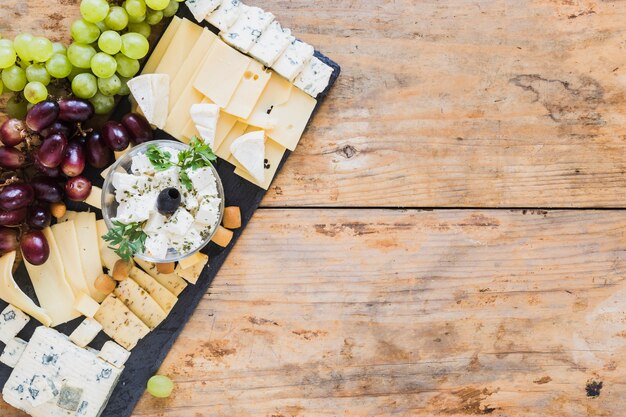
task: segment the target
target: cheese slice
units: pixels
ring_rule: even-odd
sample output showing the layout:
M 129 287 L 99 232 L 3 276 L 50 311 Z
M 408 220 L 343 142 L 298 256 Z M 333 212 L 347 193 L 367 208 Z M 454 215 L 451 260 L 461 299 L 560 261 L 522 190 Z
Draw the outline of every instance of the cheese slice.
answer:
M 190 109 L 190 115 L 203 142 L 210 145 L 212 149 L 214 148 L 216 129 L 217 131 L 217 124 L 220 112 L 220 107 L 214 104 L 201 103 L 192 105 Z
M 101 210 L 102 208 L 101 203 L 102 193 L 102 189 L 96 186 L 92 186 L 91 192 L 90 193 L 88 197 L 85 201 L 85 202 L 93 207 Z
M 316 57 L 313 57 L 298 76 L 294 82 L 294 85 L 313 97 L 315 97 L 327 88 L 334 69 L 329 66 Z
M 223 32 L 232 26 L 241 14 L 245 6 L 241 2 L 240 0 L 222 0 L 220 6 L 212 13 L 206 19 L 208 22 Z
M 186 263 L 180 261 L 175 271 L 177 274 L 192 284 L 196 284 L 196 283 L 208 261 L 208 257 L 206 254 L 198 253 L 197 252 L 197 256 L 193 256 L 189 258 L 190 260 Z M 190 264 L 188 263 L 192 261 L 196 261 Z
M 156 264 L 142 260 L 138 258 L 134 258 L 135 262 L 147 273 L 173 294 L 177 296 L 182 292 L 187 285 L 187 282 L 174 273 L 166 274 L 159 273 L 157 269 Z
M 132 267 L 130 274 L 130 278 L 133 280 L 151 296 L 167 314 L 169 313 L 179 299 L 176 296 L 152 277 L 137 267 Z
M 75 297 L 71 287 L 66 280 L 64 267 L 58 246 L 49 226 L 41 231 L 47 240 L 49 248 L 49 256 L 47 261 L 41 265 L 32 265 L 24 258 L 24 262 L 38 299 L 41 305 L 52 319 L 52 326 L 56 326 L 67 322 L 81 315 L 74 307 Z
M 299 89 L 293 87 L 288 101 L 284 103 L 275 105 L 270 111 L 269 115 L 272 121 L 272 127 L 266 131 L 267 136 L 286 148 L 293 151 L 297 146 L 317 104 L 316 99 Z
M 109 294 L 102 303 L 100 308 L 94 317 L 95 320 L 102 325 L 104 332 L 116 342 L 128 350 L 132 350 L 140 340 L 148 334 L 150 330 L 142 321 L 119 300 L 113 294 Z
M 98 302 L 101 302 L 106 296 L 95 289 L 95 280 L 103 273 L 99 247 L 99 238 L 96 223 L 95 213 L 91 212 L 79 212 L 74 220 L 80 253 L 79 260 L 82 266 L 90 296 Z
M 13 305 L 9 304 L 0 314 L 0 341 L 6 344 L 12 339 L 16 337 L 21 330 L 27 325 L 30 320 L 29 316 Z
M 274 20 L 275 16 L 271 13 L 265 11 L 258 7 L 243 6 L 243 12 L 228 30 L 220 32 L 220 36 L 224 41 L 242 52 L 247 53 L 257 41 L 261 35 Z
M 270 115 L 274 107 L 287 103 L 291 95 L 291 92 L 294 88 L 292 83 L 277 74 L 272 72 L 270 79 L 266 87 L 263 91 L 250 115 L 244 121 L 248 124 L 268 130 L 272 128 L 276 122 Z
M 292 44 L 290 44 L 280 57 L 276 61 L 272 66 L 273 70 L 290 81 L 293 81 L 296 77 L 303 69 L 308 62 L 314 55 L 314 47 L 296 39 Z
M 44 325 L 49 327 L 52 323 L 52 319 L 44 309 L 36 305 L 17 285 L 14 280 L 12 270 L 17 253 L 13 251 L 0 256 L 0 299 L 11 304 L 34 318 Z
M 264 90 L 269 82 L 272 73 L 264 69 L 263 65 L 256 61 L 252 60 L 244 74 L 228 104 L 224 109 L 225 112 L 243 119 L 247 119 L 251 114 Z
M 115 296 L 120 300 L 138 317 L 151 329 L 155 328 L 166 318 L 167 314 L 151 296 L 144 290 L 132 279 L 126 279 L 119 282 L 114 292 Z
M 202 27 L 186 19 L 182 19 L 179 27 L 173 37 L 157 67 L 152 72 L 156 74 L 165 74 L 170 77 L 170 81 L 175 78 L 183 63 L 191 51 L 196 41 L 201 35 L 203 31 Z
M 221 0 L 187 0 L 185 3 L 197 21 L 201 22 L 212 12 L 221 4 Z
M 142 74 L 154 73 L 157 67 L 161 61 L 166 51 L 167 50 L 180 26 L 183 19 L 176 16 L 175 15 L 163 34 L 143 68 Z
M 80 254 L 77 236 L 74 221 L 70 220 L 63 223 L 58 223 L 50 227 L 58 245 L 64 268 L 66 280 L 72 289 L 76 298 L 82 293 L 89 292 L 80 260 Z
M 67 210 L 65 214 L 61 217 L 57 219 L 57 223 L 60 223 L 65 222 L 69 220 L 74 220 L 78 212 L 74 211 Z
M 97 321 L 92 318 L 87 318 L 82 321 L 80 325 L 70 334 L 69 339 L 73 342 L 78 346 L 84 348 L 95 339 L 98 334 L 102 329 L 102 327 Z
M 167 119 L 170 87 L 170 75 L 159 73 L 151 74 L 141 75 L 128 81 L 127 85 L 142 112 L 150 124 L 154 125 L 160 129 L 164 128 Z
M 100 306 L 98 302 L 93 299 L 86 293 L 80 293 L 77 297 L 74 305 L 75 309 L 85 316 L 89 318 L 93 318 Z
M 213 42 L 213 47 L 202 64 L 199 72 L 194 82 L 193 87 L 221 107 L 226 107 L 234 93 L 250 63 L 251 59 L 228 45 L 218 38 Z
M 295 39 L 289 29 L 283 29 L 278 21 L 274 21 L 262 34 L 255 44 L 250 50 L 250 55 L 267 67 L 271 67 L 287 48 Z
M 98 354 L 98 357 L 104 360 L 114 366 L 118 368 L 123 368 L 123 366 L 129 358 L 131 353 L 116 343 L 112 341 L 108 341 L 104 343 L 102 348 Z
M 282 146 L 270 139 L 266 139 L 265 144 L 265 158 L 264 163 L 265 173 L 263 182 L 259 182 L 242 167 L 236 164 L 236 168 L 234 173 L 247 180 L 266 190 L 269 188 L 282 159 L 286 149 Z
M 257 130 L 243 135 L 233 141 L 230 146 L 230 150 L 233 157 L 260 183 L 264 182 L 265 178 L 264 162 L 265 156 L 265 135 L 263 130 Z

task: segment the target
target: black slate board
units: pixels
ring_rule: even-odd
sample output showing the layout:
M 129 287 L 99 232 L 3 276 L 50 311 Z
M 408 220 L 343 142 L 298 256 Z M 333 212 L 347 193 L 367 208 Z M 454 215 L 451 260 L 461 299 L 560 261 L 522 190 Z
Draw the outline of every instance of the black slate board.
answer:
M 102 416 L 107 417 L 127 417 L 131 415 L 136 404 L 145 390 L 147 380 L 154 375 L 215 277 L 235 243 L 258 207 L 266 191 L 234 174 L 235 167 L 227 162 L 220 159 L 215 165 L 224 187 L 227 206 L 239 206 L 242 214 L 242 227 L 234 232 L 233 238 L 228 248 L 221 248 L 211 243 L 201 251 L 209 255 L 209 265 L 203 272 L 196 285 L 189 285 L 179 296 L 178 302 L 165 321 L 140 342 L 135 348 Z M 318 102 L 309 123 L 340 74 L 340 66 L 329 58 L 316 51 L 315 56 L 334 69 L 329 85 L 317 98 Z M 16 281 L 22 290 L 33 299 L 37 299 L 23 264 L 15 274 Z M 129 99 L 125 99 L 120 102 L 111 118 L 117 121 L 131 109 Z M 80 323 L 84 318 L 79 318 L 56 328 L 61 332 L 69 335 Z M 32 320 L 18 336 L 28 341 L 39 323 Z M 101 218 L 101 213 L 83 203 L 72 203 L 68 208 L 81 211 L 96 211 L 97 218 Z M 89 169 L 85 174 L 97 185 L 101 187 L 103 181 L 97 170 Z M 99 350 L 109 338 L 102 332 L 89 346 Z M 12 369 L 0 363 L 0 386 L 4 385 Z M 187 7 L 181 4 L 178 16 L 196 22 Z M 162 131 L 157 131 L 154 136 L 159 139 L 176 139 Z M 291 153 L 287 149 L 276 172 L 276 176 Z M 204 21 L 202 25 L 217 33 L 216 29 Z M 0 310 L 5 308 L 6 303 L 0 300 Z

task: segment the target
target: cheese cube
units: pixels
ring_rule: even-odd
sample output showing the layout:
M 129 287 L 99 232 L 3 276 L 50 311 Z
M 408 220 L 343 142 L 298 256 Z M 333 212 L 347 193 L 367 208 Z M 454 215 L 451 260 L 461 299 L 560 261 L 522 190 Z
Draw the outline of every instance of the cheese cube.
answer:
M 163 228 L 165 232 L 175 235 L 182 236 L 187 232 L 194 221 L 194 217 L 185 209 L 180 206 L 177 211 L 170 218 Z
M 148 192 L 142 195 L 137 195 L 127 201 L 121 202 L 118 206 L 115 220 L 119 221 L 125 224 L 136 222 L 142 222 L 148 219 L 151 212 L 155 210 L 156 206 L 156 200 L 158 196 L 158 192 L 154 191 L 152 192 Z
M 114 366 L 118 368 L 123 368 L 123 366 L 129 358 L 131 353 L 118 344 L 112 341 L 107 341 L 103 346 L 97 356 Z
M 180 189 L 180 181 L 179 177 L 180 173 L 180 167 L 172 167 L 165 170 L 158 172 L 154 175 L 152 185 L 153 189 L 160 191 L 166 188 L 172 187 L 175 188 Z
M 15 337 L 11 339 L 7 342 L 5 347 L 0 356 L 0 362 L 12 368 L 16 366 L 26 347 L 28 343 L 20 338 Z
M 16 336 L 26 325 L 30 321 L 30 317 L 19 309 L 10 304 L 0 313 L 0 340 L 6 344 Z
M 142 153 L 133 156 L 131 164 L 131 172 L 136 175 L 148 174 L 151 175 L 155 173 L 155 169 L 153 165 L 150 161 L 146 154 Z
M 230 26 L 234 24 L 243 11 L 243 5 L 240 0 L 222 0 L 221 5 L 211 14 L 210 14 L 206 20 L 221 31 L 224 31 L 230 28 Z
M 206 191 L 207 195 L 217 195 L 217 187 L 215 178 L 210 167 L 202 167 L 204 168 L 192 169 L 188 169 L 187 174 L 192 183 L 193 186 L 197 193 L 201 193 L 202 191 Z
M 102 330 L 102 326 L 97 321 L 92 318 L 86 318 L 69 336 L 70 340 L 78 346 L 83 348 L 93 341 L 98 334 Z
M 169 246 L 169 239 L 165 233 L 150 233 L 146 239 L 145 244 L 145 249 L 144 253 L 155 258 L 160 259 L 164 259 L 166 258 Z
M 287 48 L 295 39 L 292 35 L 290 29 L 283 29 L 278 21 L 273 21 L 249 51 L 251 56 L 252 56 L 267 67 L 271 67 Z
M 120 345 L 129 350 L 135 347 L 139 340 L 146 336 L 151 331 L 148 327 L 118 299 L 114 295 L 110 294 L 103 302 L 100 308 L 94 318 L 101 324 L 105 333 Z
M 219 208 L 217 208 L 209 201 L 204 201 L 200 206 L 196 214 L 196 222 L 206 225 L 214 225 L 218 222 L 219 218 Z
M 248 52 L 274 19 L 275 17 L 272 13 L 266 12 L 260 8 L 256 7 L 251 7 L 245 6 L 243 12 L 229 29 L 220 33 L 220 35 L 225 42 L 238 49 L 243 52 Z
M 186 4 L 196 20 L 199 22 L 201 22 L 212 12 L 221 4 L 221 0 L 186 0 Z
M 150 214 L 150 216 L 143 229 L 147 234 L 158 233 L 162 231 L 165 224 L 167 220 L 167 218 L 156 211 L 155 211 Z
M 182 199 L 182 204 L 188 211 L 192 211 L 198 208 L 199 204 L 197 199 L 192 193 L 188 192 L 186 190 L 183 192 Z
M 317 95 L 326 89 L 328 85 L 334 69 L 324 63 L 316 57 L 313 57 L 298 76 L 294 82 L 294 85 L 313 97 L 317 97 Z
M 151 329 L 155 328 L 165 319 L 167 315 L 163 309 L 162 309 L 155 300 L 132 279 L 127 279 L 120 282 L 114 292 L 115 296 L 120 300 L 145 324 Z
M 89 318 L 93 318 L 100 306 L 100 304 L 92 298 L 86 293 L 80 293 L 75 301 L 74 308 L 78 311 L 83 315 Z
M 289 45 L 285 51 L 272 66 L 272 67 L 276 72 L 290 81 L 294 80 L 296 76 L 300 73 L 308 62 L 314 55 L 314 47 L 296 39 L 292 44 Z
M 124 173 L 118 172 L 114 172 L 112 175 L 112 184 L 115 189 L 119 192 L 123 192 L 129 196 L 132 196 L 138 194 L 140 190 L 144 189 L 147 185 L 147 181 L 146 177 Z

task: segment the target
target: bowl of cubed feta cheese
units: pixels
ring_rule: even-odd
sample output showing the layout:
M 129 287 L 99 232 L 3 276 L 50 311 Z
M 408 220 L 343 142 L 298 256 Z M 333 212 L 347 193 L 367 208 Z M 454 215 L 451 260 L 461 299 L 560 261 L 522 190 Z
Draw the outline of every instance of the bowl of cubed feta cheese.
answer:
M 134 147 L 114 163 L 107 173 L 103 187 L 102 199 L 103 217 L 109 230 L 121 238 L 117 253 L 124 257 L 135 256 L 149 262 L 162 263 L 178 261 L 200 250 L 209 243 L 221 222 L 224 210 L 224 193 L 222 183 L 216 170 L 210 162 L 205 149 L 169 140 L 154 140 Z

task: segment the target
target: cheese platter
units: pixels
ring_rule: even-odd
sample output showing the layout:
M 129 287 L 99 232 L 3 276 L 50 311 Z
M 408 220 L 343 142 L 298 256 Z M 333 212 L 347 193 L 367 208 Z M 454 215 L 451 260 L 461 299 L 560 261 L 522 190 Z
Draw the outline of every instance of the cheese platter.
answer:
M 288 30 L 272 13 L 236 0 L 127 0 L 121 7 L 102 0 L 81 0 L 81 18 L 71 25 L 73 43 L 66 47 L 29 34 L 19 34 L 12 42 L 0 38 L 0 66 L 4 88 L 12 90 L 10 117 L 0 128 L 0 234 L 0 382 L 4 401 L 34 416 L 128 417 L 144 391 L 158 397 L 168 396 L 174 388 L 168 377 L 154 375 L 260 203 L 264 195 L 338 77 L 341 67 Z M 152 25 L 163 22 L 164 31 L 148 51 L 147 41 Z M 65 81 L 66 95 L 53 90 Z M 48 85 L 44 81 L 41 68 L 48 72 Z M 100 124 L 92 123 L 94 115 L 100 115 Z M 25 82 L 17 82 L 23 69 Z

